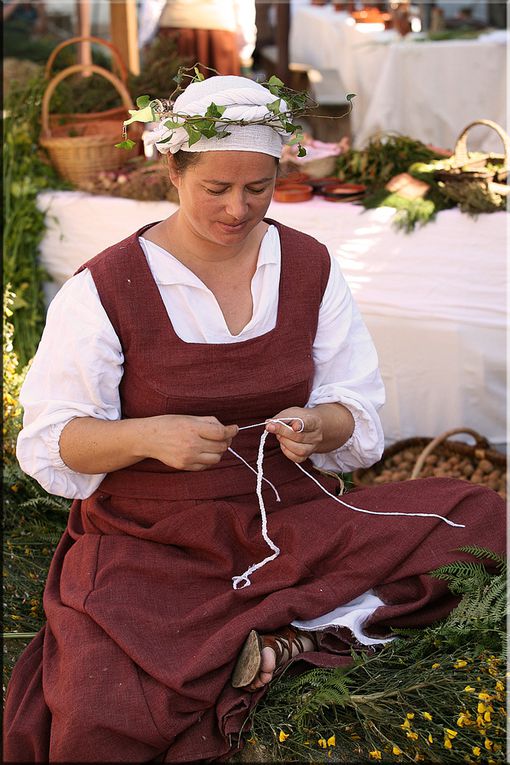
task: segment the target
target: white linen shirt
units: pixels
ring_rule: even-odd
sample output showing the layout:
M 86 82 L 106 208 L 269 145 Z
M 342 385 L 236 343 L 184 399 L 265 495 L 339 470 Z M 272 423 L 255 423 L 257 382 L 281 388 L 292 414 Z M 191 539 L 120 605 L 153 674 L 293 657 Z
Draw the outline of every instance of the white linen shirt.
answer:
M 120 342 L 101 303 L 91 274 L 86 268 L 65 283 L 50 304 L 42 338 L 21 390 L 20 401 L 24 409 L 23 427 L 17 441 L 17 456 L 22 469 L 37 480 L 48 493 L 70 498 L 87 498 L 99 486 L 105 474 L 80 474 L 67 467 L 59 453 L 59 438 L 64 427 L 72 418 L 86 416 L 106 420 L 118 420 L 122 417 L 119 391 L 124 359 Z M 331 272 L 321 304 L 317 331 L 312 352 L 315 370 L 311 395 L 306 406 L 335 402 L 343 404 L 353 415 L 355 427 L 351 438 L 339 449 L 326 454 L 313 454 L 311 458 L 316 467 L 345 472 L 361 467 L 368 467 L 380 458 L 384 444 L 383 432 L 377 411 L 384 402 L 384 387 L 379 371 L 376 351 L 338 264 L 331 257 Z M 251 285 L 253 304 L 253 317 L 238 335 L 231 334 L 214 295 L 197 276 L 167 251 L 146 239 L 139 240 L 175 331 L 183 341 L 191 343 L 228 343 L 244 341 L 274 329 L 277 317 L 281 256 L 279 234 L 275 226 L 270 226 L 262 241 L 256 270 Z M 278 413 L 267 412 L 268 418 Z

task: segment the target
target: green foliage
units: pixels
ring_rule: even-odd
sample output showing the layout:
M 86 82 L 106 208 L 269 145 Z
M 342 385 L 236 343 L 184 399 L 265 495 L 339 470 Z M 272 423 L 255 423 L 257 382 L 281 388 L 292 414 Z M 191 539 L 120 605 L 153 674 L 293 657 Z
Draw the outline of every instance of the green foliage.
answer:
M 448 618 L 434 626 L 419 630 L 398 630 L 400 637 L 376 652 L 360 651 L 353 655 L 353 665 L 344 670 L 317 668 L 296 677 L 286 673 L 272 686 L 252 715 L 248 752 L 261 752 L 272 761 L 325 761 L 356 762 L 381 761 L 480 762 L 485 754 L 494 763 L 505 762 L 506 725 L 504 652 L 506 571 L 505 560 L 496 553 L 477 547 L 467 547 L 460 550 L 475 557 L 477 561 L 458 561 L 436 570 L 432 575 L 445 579 L 461 599 Z
M 39 76 L 29 82 L 24 89 L 10 91 L 5 104 L 3 161 L 4 165 L 4 229 L 3 233 L 4 265 L 4 286 L 10 284 L 15 297 L 11 307 L 13 324 L 15 329 L 13 343 L 21 364 L 25 365 L 35 352 L 44 324 L 45 305 L 42 284 L 47 275 L 37 260 L 38 248 L 45 230 L 44 213 L 37 208 L 36 200 L 39 192 L 49 188 L 70 188 L 61 181 L 38 146 L 43 79 Z
M 371 138 L 367 145 L 361 150 L 352 149 L 338 156 L 336 163 L 336 174 L 340 181 L 361 183 L 372 188 L 379 188 L 385 185 L 393 176 L 406 171 L 413 162 L 427 162 L 438 157 L 437 153 L 430 149 L 421 142 L 405 136 L 390 134 L 385 134 Z

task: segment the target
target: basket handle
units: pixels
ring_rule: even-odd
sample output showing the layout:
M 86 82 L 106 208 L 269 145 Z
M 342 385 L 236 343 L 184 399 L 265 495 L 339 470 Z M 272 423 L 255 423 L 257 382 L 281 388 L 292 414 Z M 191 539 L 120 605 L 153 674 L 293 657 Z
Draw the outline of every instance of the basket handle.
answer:
M 490 445 L 486 438 L 482 436 L 477 432 L 469 428 L 457 428 L 446 431 L 432 440 L 421 452 L 417 459 L 411 475 L 410 480 L 413 480 L 417 478 L 423 467 L 425 460 L 434 449 L 440 444 L 446 440 L 451 436 L 457 434 L 470 434 L 475 440 L 477 448 L 488 448 Z
M 497 132 L 503 142 L 504 150 L 504 164 L 503 169 L 508 171 L 510 163 L 510 138 L 500 125 L 491 120 L 485 119 L 480 119 L 474 121 L 467 126 L 460 135 L 457 140 L 454 153 L 455 165 L 460 167 L 467 163 L 469 159 L 467 148 L 467 135 L 470 129 L 477 125 L 483 125 L 491 128 Z
M 62 42 L 57 45 L 50 55 L 46 64 L 44 74 L 45 80 L 50 78 L 52 66 L 59 52 L 64 48 L 72 44 L 85 41 L 94 42 L 104 46 L 110 49 L 113 58 L 118 68 L 120 78 L 124 84 L 126 84 L 128 75 L 126 66 L 120 55 L 118 49 L 111 43 L 101 38 L 93 36 L 76 36 Z M 89 71 L 90 65 L 87 68 Z
M 90 65 L 76 64 L 65 69 L 60 72 L 51 80 L 46 89 L 42 101 L 42 112 L 41 117 L 42 125 L 42 129 L 46 137 L 51 137 L 51 131 L 49 125 L 49 105 L 53 94 L 58 84 L 72 74 L 85 70 L 102 75 L 113 84 L 121 97 L 126 110 L 134 108 L 131 97 L 126 87 L 114 74 L 107 70 L 96 65 Z

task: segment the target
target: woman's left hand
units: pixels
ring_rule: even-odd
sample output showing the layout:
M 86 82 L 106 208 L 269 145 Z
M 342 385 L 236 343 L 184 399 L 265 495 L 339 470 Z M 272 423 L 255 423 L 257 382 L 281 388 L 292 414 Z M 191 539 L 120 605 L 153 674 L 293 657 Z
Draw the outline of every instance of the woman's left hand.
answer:
M 281 411 L 271 419 L 301 418 L 305 427 L 301 431 L 301 422 L 297 420 L 286 422 L 290 429 L 282 424 L 269 421 L 266 425 L 266 431 L 275 434 L 280 444 L 281 449 L 285 456 L 294 462 L 299 463 L 304 462 L 310 455 L 318 450 L 323 440 L 323 424 L 320 415 L 309 408 L 292 407 Z

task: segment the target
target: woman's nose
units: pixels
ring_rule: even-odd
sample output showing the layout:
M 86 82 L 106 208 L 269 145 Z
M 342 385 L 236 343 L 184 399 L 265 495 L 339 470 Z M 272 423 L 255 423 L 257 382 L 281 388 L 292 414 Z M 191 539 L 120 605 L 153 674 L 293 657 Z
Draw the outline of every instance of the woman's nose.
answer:
M 226 206 L 226 210 L 227 214 L 237 220 L 241 220 L 245 215 L 248 207 L 246 199 L 243 194 L 233 195 L 228 198 Z

